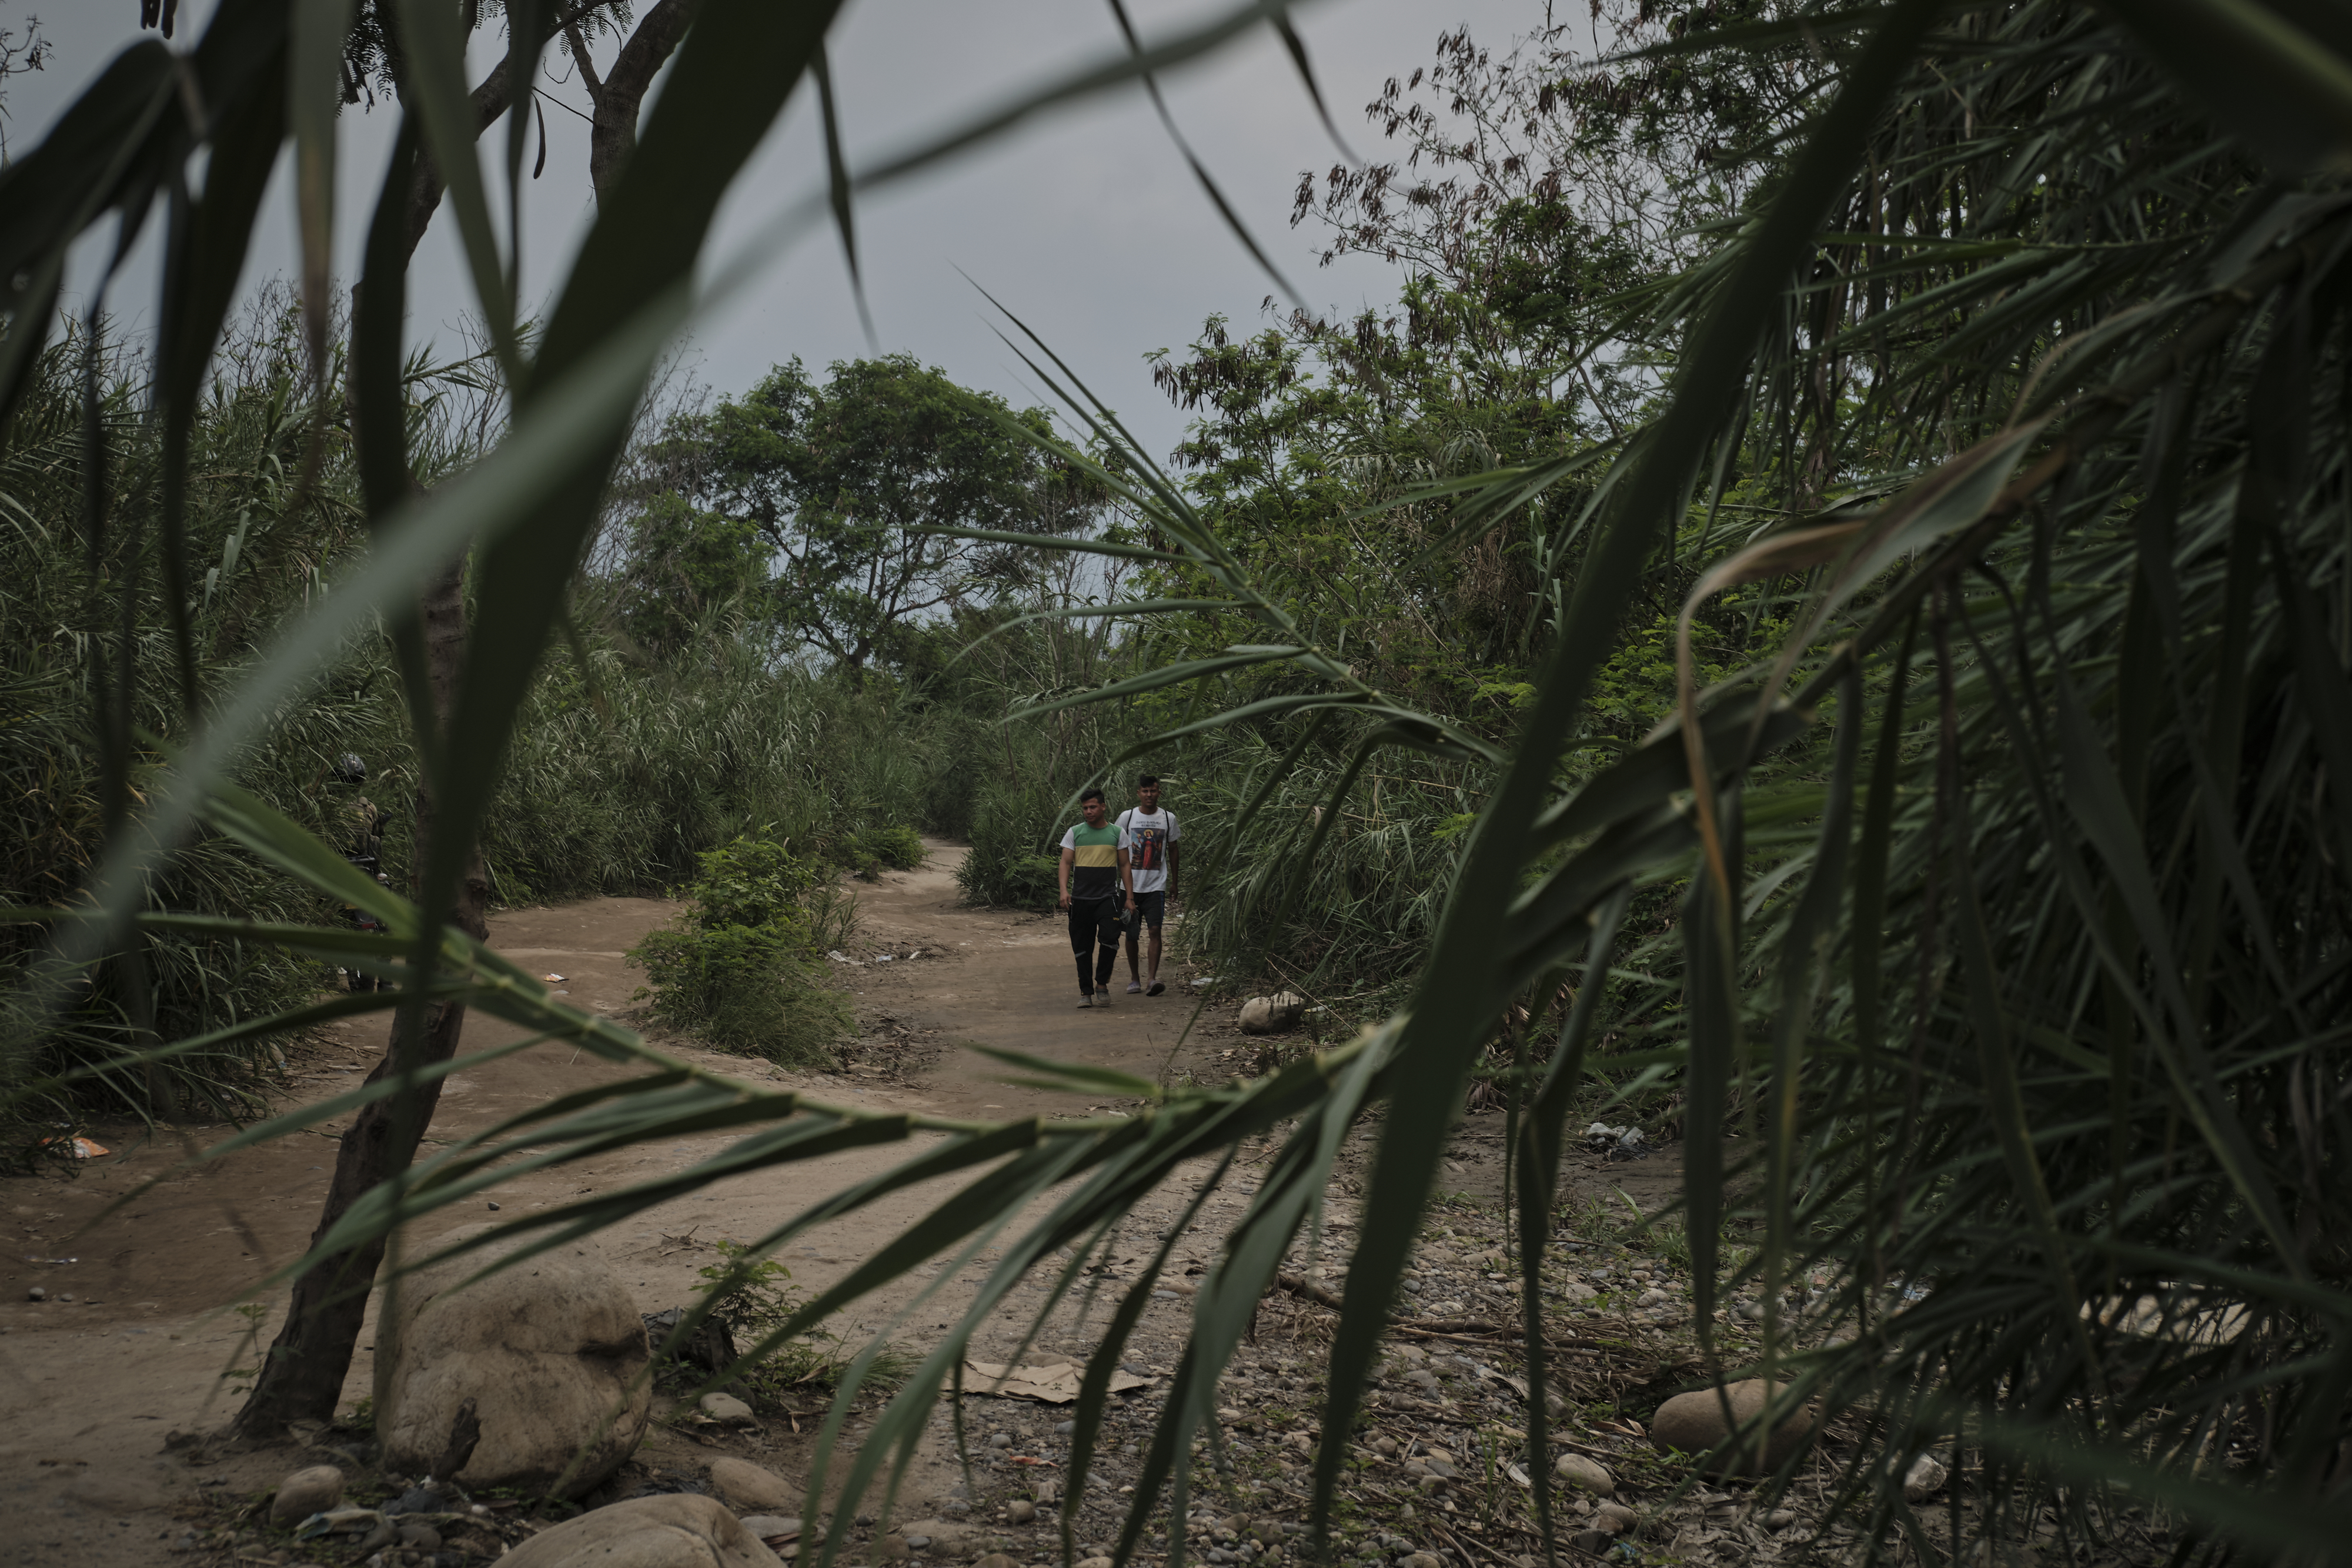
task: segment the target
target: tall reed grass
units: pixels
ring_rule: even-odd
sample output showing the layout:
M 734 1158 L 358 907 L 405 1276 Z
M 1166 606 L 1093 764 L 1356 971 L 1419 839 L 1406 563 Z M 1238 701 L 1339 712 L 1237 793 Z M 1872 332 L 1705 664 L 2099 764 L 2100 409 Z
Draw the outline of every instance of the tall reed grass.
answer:
M 126 520 L 158 506 L 157 437 L 141 368 L 110 355 L 97 407 L 110 453 L 104 474 L 88 473 L 79 340 L 44 354 L 0 465 L 0 903 L 25 910 L 69 899 L 108 831 L 109 779 L 138 782 L 162 768 L 189 693 L 199 709 L 233 685 L 271 633 L 330 587 L 363 542 L 357 473 L 346 431 L 313 419 L 294 316 L 272 298 L 231 335 L 195 425 L 185 554 L 194 665 L 178 670 L 163 570 Z M 772 831 L 839 868 L 908 860 L 905 829 L 928 824 L 941 720 L 904 706 L 887 680 L 855 689 L 785 661 L 723 621 L 658 664 L 621 635 L 617 585 L 591 575 L 575 584 L 577 637 L 552 649 L 527 699 L 481 842 L 499 904 L 664 892 L 691 875 L 697 853 L 746 832 Z M 63 1089 L 37 1087 L 58 1073 L 275 1012 L 307 998 L 332 977 L 270 946 L 156 933 L 98 967 L 68 1016 L 12 1061 L 14 1122 L 0 1128 L 0 1155 L 36 1158 L 61 1127 L 95 1116 L 240 1118 L 257 1111 L 278 1047 L 188 1053 Z M 339 848 L 352 838 L 333 765 L 347 752 L 368 765 L 365 794 L 385 815 L 381 866 L 396 887 L 411 883 L 416 762 L 389 641 L 363 640 L 282 712 L 236 781 Z M 339 906 L 215 836 L 187 844 L 150 895 L 152 906 L 261 921 L 333 924 Z M 429 362 L 411 363 L 411 414 L 425 482 L 459 473 L 495 433 L 477 361 Z M 0 1006 L 15 1007 L 46 937 L 38 923 L 0 925 Z M 129 725 L 93 723 L 110 690 L 136 692 Z M 104 499 L 96 529 L 77 520 L 86 485 Z

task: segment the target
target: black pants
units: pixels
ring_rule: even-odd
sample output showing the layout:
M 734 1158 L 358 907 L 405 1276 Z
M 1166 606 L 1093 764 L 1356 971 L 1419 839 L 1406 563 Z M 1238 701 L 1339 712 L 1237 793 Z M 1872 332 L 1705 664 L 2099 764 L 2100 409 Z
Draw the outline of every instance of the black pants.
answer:
M 1068 910 L 1068 928 L 1081 991 L 1106 988 L 1114 972 L 1123 925 L 1119 898 L 1115 895 L 1096 899 L 1072 898 Z M 1089 973 L 1088 946 L 1096 947 L 1093 973 Z

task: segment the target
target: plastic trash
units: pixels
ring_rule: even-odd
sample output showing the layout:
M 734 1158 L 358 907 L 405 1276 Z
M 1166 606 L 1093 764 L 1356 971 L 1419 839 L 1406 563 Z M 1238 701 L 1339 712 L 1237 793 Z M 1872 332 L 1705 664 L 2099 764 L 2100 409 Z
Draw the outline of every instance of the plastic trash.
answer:
M 87 1138 L 76 1136 L 71 1139 L 69 1152 L 73 1158 L 85 1159 L 102 1156 L 110 1154 L 110 1150 Z M 43 1146 L 53 1145 L 61 1140 L 52 1138 L 40 1140 Z

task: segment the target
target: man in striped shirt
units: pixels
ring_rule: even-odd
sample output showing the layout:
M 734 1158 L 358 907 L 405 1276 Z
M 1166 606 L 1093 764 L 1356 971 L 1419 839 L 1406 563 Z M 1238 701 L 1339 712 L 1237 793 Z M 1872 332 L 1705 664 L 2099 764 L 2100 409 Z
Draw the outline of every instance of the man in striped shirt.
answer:
M 1135 911 L 1127 830 L 1109 821 L 1103 791 L 1092 788 L 1080 796 L 1085 822 L 1067 831 L 1062 840 L 1059 867 L 1060 907 L 1068 912 L 1068 925 L 1081 992 L 1080 1007 L 1107 1006 L 1126 915 Z M 1089 946 L 1097 949 L 1089 967 Z

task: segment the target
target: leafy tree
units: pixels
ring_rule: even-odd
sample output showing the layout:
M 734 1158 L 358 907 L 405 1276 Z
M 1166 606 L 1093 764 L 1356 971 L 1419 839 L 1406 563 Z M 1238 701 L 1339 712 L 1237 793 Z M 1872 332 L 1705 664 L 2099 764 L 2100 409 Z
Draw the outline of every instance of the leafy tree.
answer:
M 625 630 L 641 647 L 658 657 L 675 654 L 717 615 L 736 610 L 748 621 L 763 622 L 771 618 L 772 595 L 768 572 L 772 551 L 764 536 L 753 521 L 698 509 L 675 492 L 656 495 L 626 522 L 625 591 L 621 597 L 620 620 Z
M 669 439 L 695 459 L 680 465 L 680 501 L 698 519 L 676 537 L 699 559 L 740 565 L 751 529 L 772 551 L 767 601 L 776 622 L 856 677 L 877 659 L 894 660 L 913 624 L 972 602 L 986 602 L 1029 580 L 1034 562 L 1020 546 L 956 537 L 946 529 L 1062 535 L 1085 528 L 1099 512 L 1101 490 L 1006 427 L 1011 420 L 1043 436 L 1050 428 L 1042 411 L 1013 414 L 1000 398 L 966 390 L 907 354 L 834 364 L 824 383 L 813 381 L 797 360 L 778 368 L 743 397 L 678 423 Z

